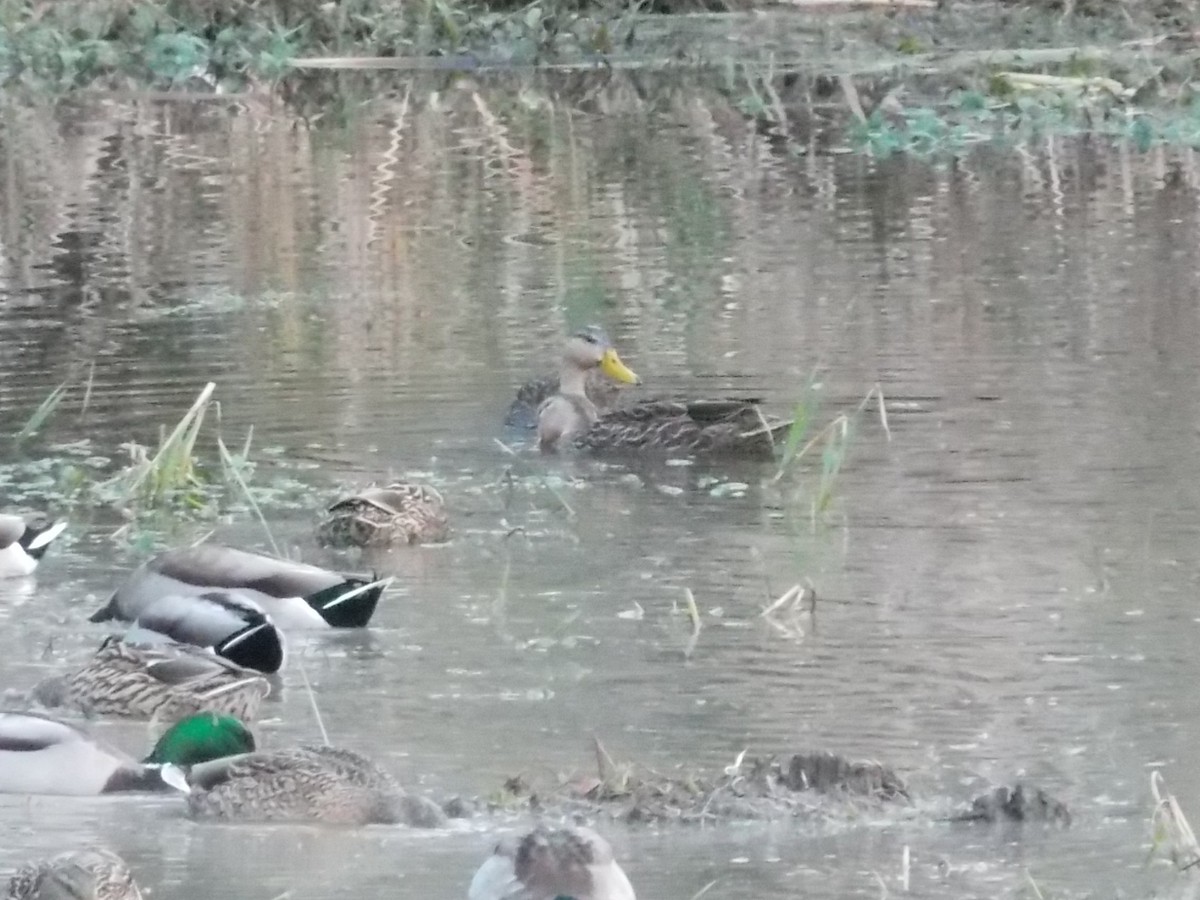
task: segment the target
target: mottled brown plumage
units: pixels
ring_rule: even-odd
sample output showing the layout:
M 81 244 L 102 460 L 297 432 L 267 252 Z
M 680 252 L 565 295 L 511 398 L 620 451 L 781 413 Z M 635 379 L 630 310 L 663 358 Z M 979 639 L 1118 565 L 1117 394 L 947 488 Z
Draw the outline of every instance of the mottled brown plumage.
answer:
M 468 891 L 468 900 L 504 900 L 519 897 L 523 900 L 552 900 L 561 896 L 575 900 L 636 900 L 632 886 L 620 866 L 616 863 L 610 845 L 593 830 L 582 827 L 539 827 L 520 837 L 500 841 L 492 855 L 476 873 Z
M 756 399 L 720 399 L 699 401 L 650 400 L 616 409 L 600 416 L 588 427 L 573 436 L 573 444 L 578 448 L 596 453 L 621 452 L 641 454 L 732 455 L 751 457 L 771 457 L 793 423 L 789 420 L 767 419 L 761 411 Z
M 166 722 L 173 722 L 187 715 L 204 711 L 223 713 L 250 720 L 255 718 L 261 702 L 269 693 L 270 685 L 262 676 L 199 648 L 167 642 L 151 645 L 128 644 L 115 636 L 106 639 L 87 664 L 64 675 L 47 678 L 34 687 L 30 694 L 31 699 L 47 707 L 71 707 L 91 715 L 136 718 L 157 718 Z
M 89 849 L 81 851 L 65 853 L 51 859 L 34 862 L 19 869 L 11 878 L 6 896 L 8 900 L 141 900 L 142 895 L 125 862 L 114 853 L 101 849 Z
M 194 766 L 188 776 L 192 791 L 188 796 L 188 808 L 193 817 L 246 821 L 317 821 L 330 824 L 359 825 L 375 823 L 433 827 L 445 823 L 444 813 L 430 801 L 408 794 L 389 773 L 359 754 L 349 750 L 323 746 L 305 746 L 300 748 L 259 752 L 220 759 Z
M 446 541 L 449 533 L 448 517 L 442 496 L 432 487 L 421 484 L 397 482 L 384 487 L 372 486 L 360 492 L 340 499 L 329 507 L 327 514 L 317 528 L 317 538 L 321 544 L 336 546 L 384 547 L 399 544 Z
M 510 427 L 532 429 L 537 428 L 538 410 L 545 401 L 559 392 L 561 378 L 557 373 L 532 379 L 524 383 L 518 390 L 516 398 L 510 406 L 504 424 Z M 601 413 L 615 408 L 620 398 L 621 386 L 598 370 L 589 370 L 585 383 L 585 395 Z

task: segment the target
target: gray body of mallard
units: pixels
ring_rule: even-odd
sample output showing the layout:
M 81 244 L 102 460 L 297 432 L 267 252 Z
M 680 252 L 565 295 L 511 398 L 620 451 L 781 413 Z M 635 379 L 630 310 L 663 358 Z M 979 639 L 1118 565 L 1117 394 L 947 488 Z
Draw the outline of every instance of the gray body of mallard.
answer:
M 216 591 L 228 591 L 253 600 L 283 631 L 365 626 L 373 615 L 385 583 L 326 570 L 320 567 L 210 543 L 203 543 L 165 552 L 141 565 L 113 595 L 107 605 L 92 616 L 92 621 L 136 620 L 148 605 L 167 596 L 197 596 Z
M 10 879 L 6 896 L 7 900 L 141 900 L 142 895 L 126 863 L 117 855 L 107 850 L 95 848 L 64 853 L 49 859 L 29 863 L 18 870 Z
M 404 482 L 395 482 L 383 487 L 371 486 L 358 493 L 341 498 L 329 507 L 326 515 L 316 529 L 319 543 L 332 546 L 384 547 L 399 544 L 442 542 L 449 537 L 449 521 L 443 498 L 438 491 L 427 485 Z
M 583 827 L 547 827 L 541 826 L 522 836 L 501 841 L 473 878 L 468 893 L 469 900 L 551 900 L 562 897 L 572 900 L 637 900 L 632 885 L 614 857 L 609 843 L 591 829 Z
M 22 517 L 13 515 L 0 515 L 0 578 L 18 577 L 32 574 L 50 544 L 68 525 L 65 521 L 38 526 L 28 524 Z
M 251 597 L 236 592 L 215 590 L 199 594 L 173 594 L 162 596 L 143 605 L 126 636 L 129 641 L 156 642 L 169 641 L 209 649 L 238 666 L 269 674 L 280 671 L 286 663 L 286 640 L 282 631 Z
M 44 679 L 30 693 L 30 698 L 48 708 L 69 707 L 88 715 L 156 719 L 169 723 L 196 712 L 208 711 L 226 713 L 248 721 L 256 718 L 261 703 L 271 691 L 268 681 L 258 673 L 240 667 L 216 655 L 188 645 L 172 643 L 149 645 L 132 644 L 114 636 L 106 639 L 87 664 L 64 675 Z
M 187 799 L 190 813 L 197 818 L 248 821 L 312 821 L 341 825 L 394 824 L 433 827 L 443 824 L 446 817 L 440 808 L 426 799 L 407 793 L 391 775 L 370 760 L 353 751 L 325 746 L 307 746 L 299 748 L 249 753 L 194 765 L 187 775 L 192 790 Z
M 79 795 L 86 796 L 125 791 L 165 791 L 175 789 L 163 780 L 166 767 L 142 764 L 126 754 L 57 719 L 31 713 L 0 712 L 0 793 Z

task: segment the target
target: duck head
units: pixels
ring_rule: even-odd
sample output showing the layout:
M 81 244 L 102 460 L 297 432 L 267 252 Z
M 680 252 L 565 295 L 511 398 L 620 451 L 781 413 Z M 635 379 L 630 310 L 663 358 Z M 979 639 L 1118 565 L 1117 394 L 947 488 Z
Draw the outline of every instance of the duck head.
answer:
M 598 368 L 607 376 L 615 381 L 628 384 L 640 384 L 641 380 L 637 374 L 625 366 L 608 336 L 600 326 L 590 325 L 572 335 L 567 342 L 564 353 L 564 365 L 583 371 Z
M 198 713 L 180 720 L 161 736 L 150 754 L 143 762 L 148 765 L 172 766 L 184 769 L 217 759 L 252 752 L 256 749 L 255 739 L 247 726 L 235 717 L 216 713 Z

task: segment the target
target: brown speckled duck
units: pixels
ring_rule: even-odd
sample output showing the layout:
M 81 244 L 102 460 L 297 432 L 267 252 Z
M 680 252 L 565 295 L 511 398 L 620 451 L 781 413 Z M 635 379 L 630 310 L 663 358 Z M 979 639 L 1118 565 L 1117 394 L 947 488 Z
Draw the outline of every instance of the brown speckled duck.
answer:
M 406 482 L 395 482 L 383 487 L 371 486 L 361 492 L 341 498 L 329 507 L 326 515 L 317 528 L 318 543 L 330 546 L 386 547 L 399 544 L 432 543 L 446 541 L 449 535 L 449 520 L 443 499 L 439 492 L 428 485 Z
M 103 849 L 87 849 L 62 854 L 52 858 L 29 863 L 17 871 L 10 880 L 6 895 L 7 900 L 108 900 L 141 900 L 142 895 L 126 863 L 118 855 Z
M 557 373 L 531 379 L 521 385 L 506 415 L 504 424 L 509 428 L 536 429 L 539 409 L 545 401 L 560 392 L 560 377 Z M 622 386 L 598 369 L 590 369 L 585 376 L 585 395 L 601 413 L 616 408 L 622 390 Z
M 468 891 L 468 900 L 505 900 L 518 897 L 533 900 L 553 900 L 564 897 L 573 900 L 637 900 L 632 885 L 614 857 L 609 843 L 589 828 L 539 826 L 527 834 L 500 842 L 489 859 L 476 872 Z
M 87 663 L 65 674 L 46 678 L 31 690 L 29 698 L 47 708 L 68 707 L 89 715 L 134 718 L 158 718 L 167 723 L 204 710 L 232 714 L 242 719 L 256 719 L 261 702 L 271 691 L 267 679 L 204 649 L 167 641 L 154 645 L 134 645 L 114 636 L 107 638 Z
M 589 328 L 571 338 L 563 354 L 560 392 L 543 403 L 539 411 L 538 444 L 544 452 L 570 447 L 594 453 L 621 453 L 644 456 L 685 455 L 727 455 L 751 457 L 772 457 L 793 422 L 764 416 L 757 399 L 720 399 L 689 401 L 650 399 L 602 412 L 587 398 L 584 389 L 585 374 L 598 367 L 617 380 L 638 384 L 638 376 L 624 366 L 607 336 L 599 328 Z

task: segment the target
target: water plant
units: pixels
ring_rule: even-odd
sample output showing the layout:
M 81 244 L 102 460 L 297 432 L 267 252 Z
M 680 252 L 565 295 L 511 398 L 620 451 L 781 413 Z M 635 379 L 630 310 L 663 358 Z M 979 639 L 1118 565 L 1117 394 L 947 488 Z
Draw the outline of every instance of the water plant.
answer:
M 1181 871 L 1200 864 L 1200 845 L 1181 807 L 1173 794 L 1162 792 L 1163 779 L 1160 771 L 1154 770 L 1150 777 L 1151 792 L 1155 802 L 1151 820 L 1153 832 L 1147 861 L 1160 854 L 1167 856 Z
M 160 437 L 158 448 L 152 457 L 145 446 L 132 441 L 124 445 L 129 454 L 130 464 L 113 478 L 96 486 L 97 492 L 127 504 L 145 507 L 156 507 L 177 501 L 186 506 L 197 507 L 203 502 L 197 491 L 201 486 L 197 473 L 195 445 L 215 388 L 215 383 L 209 382 L 171 432 Z
M 818 484 L 810 499 L 810 517 L 814 525 L 820 515 L 827 511 L 833 499 L 840 474 L 851 449 L 854 435 L 865 411 L 872 401 L 876 402 L 880 425 L 889 441 L 891 436 L 888 423 L 886 403 L 880 384 L 872 387 L 853 410 L 839 414 L 805 441 L 816 404 L 815 381 L 810 378 L 806 396 L 797 405 L 792 426 L 785 438 L 776 473 L 769 483 L 778 486 L 812 451 L 821 448 L 821 466 Z M 804 489 L 802 481 L 792 494 L 794 500 Z
M 252 428 L 237 453 L 230 450 L 218 428 L 215 438 L 218 464 L 205 465 L 200 446 L 208 411 L 220 408 L 214 399 L 215 383 L 207 383 L 174 427 L 160 429 L 159 441 L 153 448 L 130 439 L 120 446 L 127 460 L 122 465 L 95 447 L 89 438 L 43 445 L 37 454 L 26 454 L 0 464 L 0 485 L 10 502 L 55 507 L 74 514 L 116 509 L 127 523 L 115 532 L 148 550 L 155 545 L 154 532 L 181 522 L 209 520 L 224 512 L 248 508 L 265 524 L 261 504 L 291 508 L 307 505 L 310 487 L 287 474 L 278 474 L 271 483 L 255 483 L 251 452 Z M 46 397 L 13 438 L 19 447 L 28 448 L 71 394 L 71 385 L 65 381 Z M 83 402 L 89 398 L 88 379 Z
M 62 400 L 67 390 L 67 382 L 63 382 L 50 392 L 34 411 L 13 438 L 15 448 L 20 449 L 22 443 L 40 431 L 43 426 L 55 412 Z

